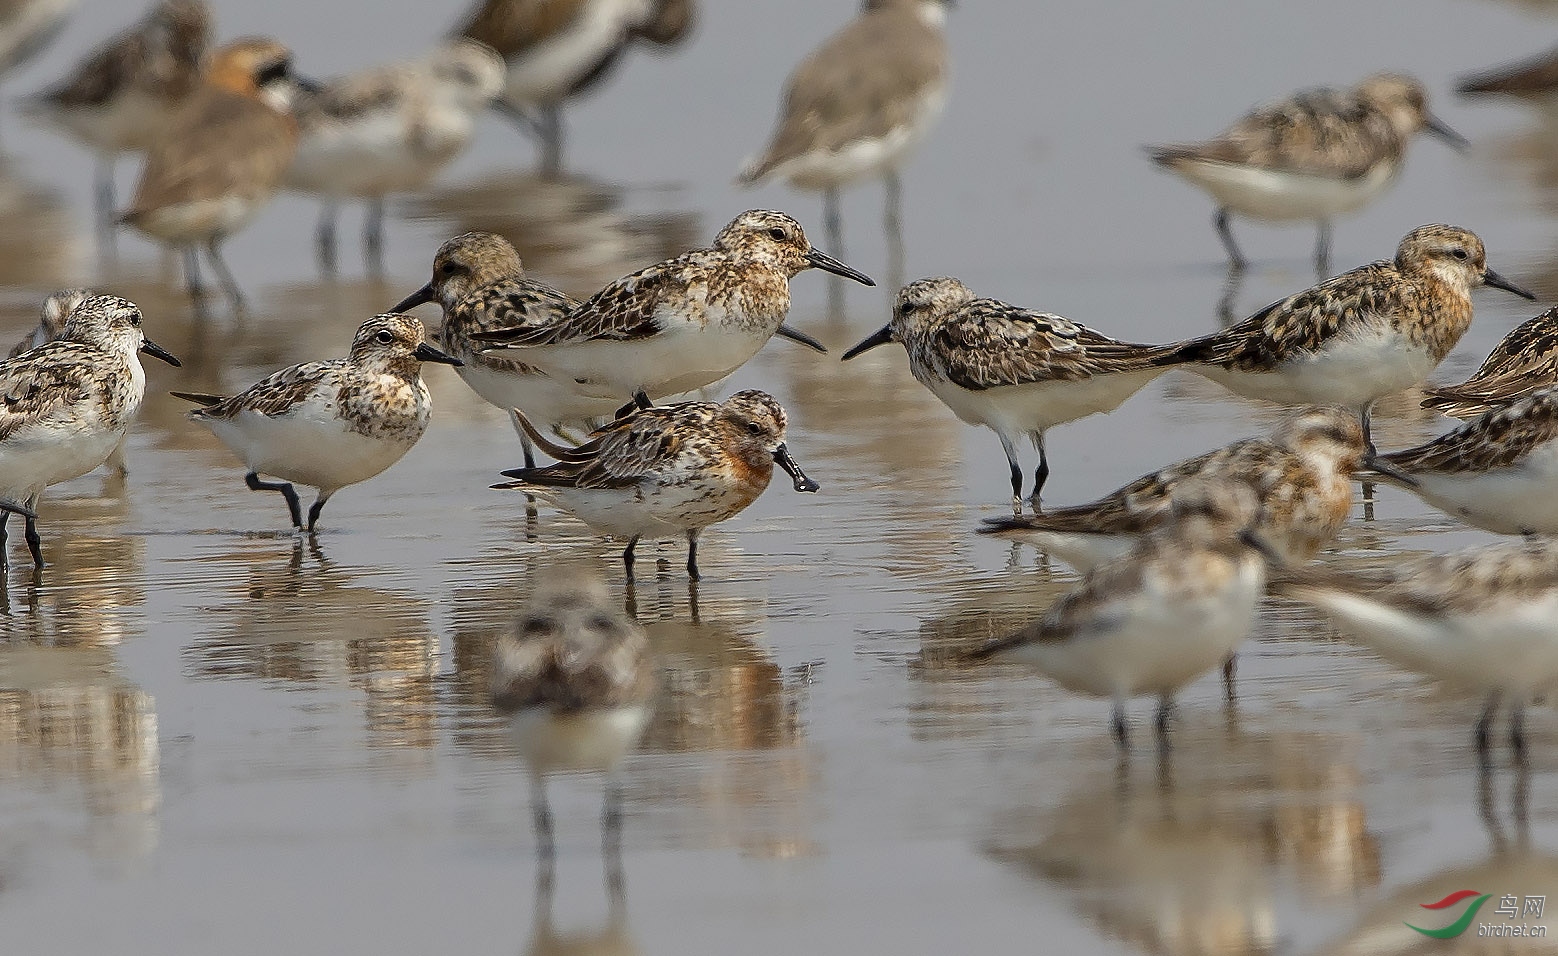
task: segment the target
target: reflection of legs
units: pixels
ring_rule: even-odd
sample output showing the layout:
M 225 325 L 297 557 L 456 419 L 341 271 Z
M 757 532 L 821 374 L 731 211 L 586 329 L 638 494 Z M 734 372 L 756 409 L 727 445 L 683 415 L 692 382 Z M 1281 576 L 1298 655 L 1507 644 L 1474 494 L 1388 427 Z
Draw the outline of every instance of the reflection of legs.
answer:
M 1230 704 L 1236 702 L 1235 680 L 1236 664 L 1236 654 L 1230 653 L 1224 661 L 1222 669 L 1225 697 L 1225 701 Z
M 1246 267 L 1247 261 L 1241 252 L 1232 234 L 1229 219 L 1229 211 L 1225 208 L 1219 208 L 1214 218 L 1214 223 L 1223 244 L 1228 254 L 1231 268 L 1240 271 Z
M 623 896 L 625 883 L 621 856 L 623 817 L 621 786 L 614 780 L 607 779 L 604 789 L 602 819 L 602 849 L 607 895 L 613 909 L 618 900 Z
M 1116 699 L 1113 704 L 1111 719 L 1112 731 L 1119 748 L 1125 751 L 1129 746 L 1129 733 L 1123 700 Z
M 365 262 L 368 275 L 373 278 L 380 278 L 383 274 L 383 225 L 385 209 L 385 197 L 379 196 L 368 200 L 365 217 L 363 238 Z
M 1044 435 L 1042 431 L 1035 431 L 1029 434 L 1032 443 L 1039 455 L 1039 463 L 1035 471 L 1035 485 L 1030 499 L 1035 513 L 1042 513 L 1041 498 L 1041 491 L 1050 473 L 1044 441 Z
M 248 472 L 245 477 L 246 484 L 251 490 L 262 491 L 276 491 L 281 493 L 287 502 L 293 526 L 300 529 L 303 527 L 300 501 L 292 485 L 285 482 L 267 482 L 260 480 L 256 472 Z
M 1155 717 L 1155 727 L 1160 751 L 1167 751 L 1169 747 L 1168 731 L 1174 708 L 1173 700 L 1167 695 L 1162 695 L 1159 699 Z
M 539 773 L 532 773 L 532 800 L 533 822 L 537 843 L 537 854 L 548 866 L 555 857 L 554 831 L 552 816 L 548 804 L 544 780 Z
M 1499 695 L 1495 692 L 1487 697 L 1484 708 L 1475 728 L 1475 744 L 1480 763 L 1486 766 L 1490 763 L 1491 726 L 1499 700 Z
M 1518 701 L 1511 707 L 1510 716 L 1509 738 L 1516 763 L 1523 764 L 1527 762 L 1527 749 L 1524 728 L 1524 705 L 1523 701 Z
M 316 230 L 315 242 L 316 262 L 321 272 L 327 276 L 334 276 L 337 270 L 336 225 L 338 213 L 338 206 L 332 199 L 322 202 L 320 218 Z
M 221 237 L 214 237 L 207 241 L 206 249 L 208 257 L 220 283 L 234 310 L 243 310 L 245 306 L 244 296 L 233 275 L 222 257 L 220 247 Z
M 1021 517 L 1022 511 L 1022 505 L 1021 492 L 1023 477 L 1017 458 L 1016 450 L 1011 440 L 1003 434 L 1000 439 L 1009 464 L 1012 492 L 1012 503 L 1015 516 Z

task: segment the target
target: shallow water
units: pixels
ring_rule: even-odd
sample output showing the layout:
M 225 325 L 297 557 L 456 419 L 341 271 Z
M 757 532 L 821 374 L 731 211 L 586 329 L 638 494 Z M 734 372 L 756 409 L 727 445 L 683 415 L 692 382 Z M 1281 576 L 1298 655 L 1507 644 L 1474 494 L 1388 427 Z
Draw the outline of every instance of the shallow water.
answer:
M 690 594 L 676 542 L 625 592 L 615 545 L 546 508 L 529 524 L 521 498 L 485 488 L 520 453 L 505 420 L 441 367 L 430 368 L 435 425 L 400 465 L 331 501 L 316 545 L 287 534 L 281 501 L 244 490 L 238 465 L 165 391 L 235 389 L 286 363 L 342 353 L 356 324 L 423 283 L 438 240 L 463 228 L 498 228 L 514 236 L 532 271 L 577 292 L 702 241 L 744 207 L 773 204 L 819 224 L 817 199 L 774 186 L 742 194 L 729 179 L 769 130 L 783 75 L 853 4 L 794 0 L 769 4 L 707 4 L 693 43 L 666 57 L 632 56 L 611 85 L 570 114 L 574 182 L 548 186 L 527 175 L 531 146 L 496 120 L 436 192 L 396 206 L 387 281 L 360 280 L 352 216 L 342 227 L 344 278 L 319 282 L 311 257 L 312 205 L 288 197 L 230 245 L 229 259 L 256 301 L 248 320 L 193 318 L 155 250 L 126 235 L 111 265 L 93 249 L 85 156 L 8 113 L 2 118 L 0 327 L 19 336 L 53 286 L 87 282 L 140 302 L 152 337 L 187 361 L 180 373 L 157 365 L 123 485 L 95 474 L 51 491 L 43 510 L 47 568 L 39 579 L 13 567 L 0 609 L 0 912 L 8 952 L 824 952 L 1004 949 L 1065 953 L 1373 953 L 1445 950 L 1400 925 L 1455 889 L 1525 896 L 1558 889 L 1558 722 L 1547 707 L 1532 713 L 1533 767 L 1480 788 L 1468 738 L 1477 703 L 1389 669 L 1290 605 L 1269 607 L 1241 658 L 1238 711 L 1225 714 L 1213 675 L 1187 689 L 1170 768 L 1143 753 L 1119 772 L 1102 703 L 1069 697 L 1035 675 L 951 665 L 955 652 L 1031 619 L 1074 578 L 1025 549 L 971 535 L 979 518 L 1006 508 L 1006 468 L 993 434 L 963 426 L 909 377 L 901 351 L 887 348 L 847 365 L 779 342 L 730 383 L 771 389 L 791 412 L 790 448 L 824 490 L 802 497 L 778 482 L 747 513 L 704 536 L 702 584 Z M 1438 114 L 1477 144 L 1467 156 L 1423 139 L 1394 191 L 1335 231 L 1338 269 L 1387 255 L 1411 226 L 1448 220 L 1480 232 L 1494 267 L 1549 299 L 1558 293 L 1552 136 L 1528 111 L 1450 99 L 1453 75 L 1534 51 L 1556 25 L 1537 4 L 1323 0 L 1320 4 L 960 5 L 950 25 L 956 80 L 948 113 L 906 175 L 908 275 L 957 274 L 983 293 L 1059 312 L 1131 340 L 1171 339 L 1214 328 L 1226 288 L 1207 201 L 1143 160 L 1140 143 L 1207 136 L 1257 99 L 1396 67 L 1425 77 Z M 614 910 L 601 877 L 598 780 L 553 781 L 560 847 L 555 894 L 536 886 L 527 783 L 484 700 L 490 643 L 526 596 L 534 569 L 561 558 L 593 562 L 654 633 L 667 688 L 643 748 L 626 766 L 625 902 Z M 1051 501 L 1083 501 L 1170 460 L 1268 428 L 1275 414 L 1190 378 L 1166 376 L 1111 415 L 1053 431 Z M 268 30 L 296 43 L 300 67 L 321 76 L 412 52 L 452 22 L 455 6 L 392 2 L 241 4 L 217 3 L 223 35 Z M 848 195 L 844 257 L 889 287 L 844 289 L 844 314 L 830 314 L 825 277 L 799 276 L 791 321 L 839 350 L 881 325 L 890 293 L 876 186 Z M 1335 558 L 1358 566 L 1489 539 L 1384 488 L 1370 520 L 1350 523 Z M 1238 315 L 1312 282 L 1309 231 L 1237 226 L 1256 267 L 1232 296 Z M 5 81 L 8 96 L 38 88 L 125 14 L 118 3 L 90 0 L 44 59 Z M 1438 376 L 1456 380 L 1536 306 L 1492 290 L 1478 293 L 1478 321 Z M 1412 444 L 1447 427 L 1403 399 L 1375 419 L 1382 447 Z M 1455 952 L 1540 950 L 1544 943 L 1466 939 Z

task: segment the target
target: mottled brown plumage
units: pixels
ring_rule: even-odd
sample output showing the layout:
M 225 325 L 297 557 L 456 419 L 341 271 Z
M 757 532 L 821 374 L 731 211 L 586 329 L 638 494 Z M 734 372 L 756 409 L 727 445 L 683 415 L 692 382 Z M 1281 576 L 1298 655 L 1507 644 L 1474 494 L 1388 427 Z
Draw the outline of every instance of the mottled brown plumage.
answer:
M 1378 456 L 1386 463 L 1410 475 L 1428 472 L 1472 473 L 1510 466 L 1526 457 L 1534 449 L 1558 438 L 1558 390 L 1549 388 L 1526 396 L 1463 424 L 1452 431 L 1420 446 Z
M 135 96 L 145 97 L 171 109 L 197 87 L 204 55 L 211 41 L 211 15 L 205 0 L 161 0 L 134 26 L 108 40 L 86 56 L 60 84 L 37 95 L 29 108 L 39 113 L 64 112 L 95 113 L 111 109 Z M 60 119 L 61 123 L 98 149 L 145 148 L 150 140 L 122 143 L 96 140 L 90 132 L 101 124 L 80 125 Z M 129 126 L 124 131 L 150 137 L 157 131 L 153 128 Z
M 1523 99 L 1543 99 L 1558 91 L 1558 48 L 1520 61 L 1462 77 L 1457 86 L 1457 92 L 1464 95 L 1501 94 Z
M 1462 383 L 1426 389 L 1422 407 L 1436 409 L 1450 416 L 1465 419 L 1474 418 L 1523 396 L 1558 383 L 1558 306 L 1517 326 L 1501 340 L 1474 374 Z

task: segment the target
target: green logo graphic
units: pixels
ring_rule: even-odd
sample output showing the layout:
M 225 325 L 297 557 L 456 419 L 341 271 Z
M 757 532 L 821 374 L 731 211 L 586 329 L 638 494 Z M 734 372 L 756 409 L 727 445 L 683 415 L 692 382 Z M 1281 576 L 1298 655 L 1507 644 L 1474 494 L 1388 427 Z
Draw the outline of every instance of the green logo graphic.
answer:
M 1422 908 L 1432 910 L 1445 910 L 1469 898 L 1475 897 L 1459 918 L 1448 926 L 1438 929 L 1427 929 L 1406 923 L 1408 927 L 1425 936 L 1438 939 L 1448 939 L 1460 936 L 1469 928 L 1481 906 L 1490 898 L 1491 894 L 1481 894 L 1474 890 L 1462 890 L 1451 894 L 1436 903 L 1419 904 Z

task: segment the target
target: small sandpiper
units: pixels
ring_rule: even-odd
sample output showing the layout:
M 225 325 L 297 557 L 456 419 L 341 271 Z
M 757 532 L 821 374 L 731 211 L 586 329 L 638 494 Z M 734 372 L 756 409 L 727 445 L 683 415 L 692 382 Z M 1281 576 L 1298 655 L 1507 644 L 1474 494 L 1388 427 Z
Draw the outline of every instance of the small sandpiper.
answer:
M 1157 729 L 1161 746 L 1165 747 L 1174 694 L 1187 683 L 1226 660 L 1248 634 L 1266 581 L 1266 546 L 1253 531 L 1260 507 L 1248 484 L 1202 482 L 1182 490 L 1172 501 L 1169 519 L 1146 535 L 1125 555 L 1094 567 L 1038 620 L 1009 637 L 988 644 L 971 655 L 973 660 L 1002 660 L 1032 665 L 1070 691 L 1113 700 L 1112 729 L 1121 749 L 1128 747 L 1125 700 L 1149 694 L 1158 696 Z
M 1525 758 L 1524 707 L 1529 701 L 1558 689 L 1558 546 L 1546 541 L 1503 544 L 1387 564 L 1362 575 L 1315 567 L 1273 576 L 1273 591 L 1320 607 L 1344 633 L 1396 665 L 1483 695 L 1486 703 L 1476 726 L 1475 745 L 1484 762 L 1488 759 L 1492 721 L 1501 704 L 1509 707 L 1511 744 L 1518 759 Z
M 285 182 L 290 188 L 320 197 L 323 206 L 316 236 L 316 251 L 321 268 L 329 275 L 336 271 L 335 229 L 339 203 L 352 199 L 367 203 L 364 244 L 369 274 L 379 276 L 383 269 L 383 223 L 386 195 L 420 189 L 465 150 L 473 135 L 476 118 L 502 90 L 504 71 L 502 60 L 487 47 L 470 41 L 453 41 L 416 60 L 374 68 L 330 81 L 319 92 L 302 95 L 295 107 L 301 138 Z
M 1315 221 L 1318 227 L 1317 266 L 1322 275 L 1329 272 L 1330 224 L 1334 217 L 1361 208 L 1382 194 L 1400 173 L 1408 141 L 1425 128 L 1457 148 L 1466 148 L 1466 140 L 1428 112 L 1423 84 L 1411 77 L 1385 72 L 1370 77 L 1351 90 L 1314 89 L 1254 111 L 1214 138 L 1201 143 L 1148 147 L 1154 161 L 1209 193 L 1218 203 L 1215 223 L 1233 268 L 1242 269 L 1247 263 L 1234 240 L 1229 225 L 1230 212 L 1265 221 Z
M 1262 508 L 1256 530 L 1288 564 L 1303 564 L 1336 538 L 1349 515 L 1353 501 L 1352 473 L 1363 464 L 1365 449 L 1360 425 L 1354 413 L 1340 406 L 1314 406 L 1293 411 L 1277 427 L 1269 438 L 1247 438 L 1147 474 L 1091 503 L 1051 510 L 1039 515 L 988 519 L 978 532 L 1030 543 L 1081 572 L 1127 552 L 1139 538 L 1167 521 L 1175 495 L 1199 482 L 1242 483 L 1253 489 Z
M 198 86 L 203 59 L 211 42 L 211 16 L 206 0 L 159 0 L 140 22 L 103 42 L 83 59 L 60 83 L 27 100 L 21 109 L 29 116 L 54 127 L 81 143 L 96 156 L 96 202 L 99 231 L 105 234 L 113 228 L 116 211 L 114 164 L 120 154 L 148 149 L 165 133 L 175 112 Z
M 694 250 L 610 283 L 560 321 L 546 326 L 472 333 L 472 338 L 563 381 L 573 381 L 580 396 L 648 404 L 655 398 L 692 391 L 721 380 L 739 368 L 776 334 L 826 353 L 817 341 L 783 324 L 790 306 L 789 281 L 805 269 L 818 268 L 873 286 L 868 276 L 813 248 L 798 222 L 782 212 L 752 209 L 735 218 L 719 232 L 710 248 Z
M 1457 227 L 1437 224 L 1418 227 L 1402 238 L 1393 261 L 1377 261 L 1342 274 L 1276 303 L 1229 327 L 1171 348 L 1167 359 L 1247 397 L 1288 404 L 1337 403 L 1358 409 L 1371 454 L 1370 410 L 1377 399 L 1424 382 L 1465 333 L 1474 316 L 1470 290 L 1484 284 L 1534 300 L 1533 295 L 1486 267 L 1484 244 L 1475 234 Z
M 1426 397 L 1420 405 L 1460 419 L 1475 418 L 1533 392 L 1558 384 L 1558 305 L 1521 324 L 1505 336 L 1473 375 L 1462 383 L 1425 389 Z
M 1558 534 L 1558 388 L 1549 388 L 1512 401 L 1460 426 L 1439 438 L 1414 448 L 1379 455 L 1368 462 L 1383 479 L 1406 488 L 1430 504 L 1477 527 L 1501 534 Z
M 1457 92 L 1464 96 L 1479 96 L 1484 95 L 1505 96 L 1534 105 L 1551 115 L 1558 115 L 1558 49 L 1554 49 L 1530 58 L 1462 77 L 1457 86 Z
M 431 412 L 430 394 L 420 375 L 423 361 L 459 365 L 459 361 L 424 342 L 423 325 L 413 317 L 390 313 L 371 317 L 358 328 L 347 357 L 292 366 L 275 373 L 233 397 L 173 391 L 173 395 L 202 405 L 189 413 L 191 419 L 206 426 L 247 465 L 246 484 L 252 490 L 279 491 L 286 499 L 293 526 L 305 529 L 299 500 L 291 482 L 317 488 L 318 494 L 308 513 L 306 531 L 313 533 L 322 508 L 337 490 L 377 476 L 405 455 L 424 434 Z M 281 478 L 280 482 L 262 481 L 260 474 Z
M 639 742 L 651 713 L 657 680 L 647 632 L 613 603 L 598 574 L 553 568 L 542 573 L 535 592 L 510 632 L 499 637 L 495 646 L 491 687 L 492 705 L 508 724 L 509 736 L 531 770 L 534 825 L 542 853 L 550 857 L 553 847 L 553 827 L 543 777 L 557 771 L 597 771 L 610 774 Z M 608 779 L 603 820 L 609 840 L 620 825 L 620 792 Z
M 882 177 L 886 188 L 886 221 L 890 237 L 901 236 L 901 185 L 898 168 L 912 148 L 923 138 L 943 110 L 947 91 L 948 53 L 943 27 L 951 0 L 867 0 L 861 13 L 802 61 L 788 79 L 775 132 L 762 154 L 746 163 L 737 182 L 753 185 L 771 177 L 785 178 L 795 188 L 823 191 L 824 220 L 829 242 L 842 249 L 839 189 L 864 178 Z
M 540 139 L 542 148 L 540 168 L 546 175 L 556 175 L 562 168 L 563 134 L 562 108 L 565 101 L 589 89 L 608 76 L 629 47 L 642 40 L 657 49 L 674 46 L 689 36 L 695 21 L 694 0 L 481 0 L 455 33 L 493 48 L 507 62 L 505 91 L 498 104 L 502 111 Z
M 275 195 L 297 149 L 298 128 L 289 106 L 303 85 L 291 73 L 291 53 L 276 41 L 263 38 L 245 38 L 228 44 L 216 51 L 201 85 L 150 148 L 130 208 L 120 218 L 154 240 L 183 251 L 189 293 L 197 302 L 204 297 L 198 275 L 198 250 L 202 245 L 233 307 L 243 308 L 243 295 L 220 253 L 221 242 L 247 224 Z
M 1036 511 L 1049 470 L 1043 434 L 1050 427 L 1114 409 L 1164 371 L 1162 360 L 1170 348 L 1120 342 L 1057 315 L 1020 308 L 992 298 L 979 298 L 959 279 L 944 277 L 914 281 L 899 291 L 890 323 L 846 352 L 843 361 L 890 342 L 901 342 L 908 352 L 912 374 L 966 423 L 989 427 L 998 434 L 1009 462 L 1014 513 L 1021 515 L 1023 477 L 1014 443 L 1026 435 L 1040 453 L 1031 500 Z
M 636 546 L 641 537 L 684 536 L 688 543 L 687 573 L 698 581 L 697 544 L 702 529 L 742 512 L 768 487 L 775 462 L 788 473 L 797 492 L 817 492 L 819 485 L 807 477 L 791 456 L 785 441 L 787 415 L 778 402 L 765 392 L 746 389 L 721 402 L 693 402 L 637 409 L 600 429 L 584 444 L 571 449 L 550 443 L 520 412 L 519 419 L 541 449 L 559 460 L 559 464 L 502 472 L 514 481 L 492 485 L 496 489 L 519 489 L 549 500 L 599 532 L 629 540 L 622 557 L 628 576 L 632 577 Z
M 402 313 L 428 302 L 439 302 L 444 314 L 438 337 L 445 350 L 463 362 L 457 373 L 484 400 L 508 412 L 522 443 L 526 468 L 535 468 L 534 448 L 514 410 L 521 409 L 534 423 L 553 429 L 609 419 L 622 403 L 618 399 L 583 396 L 571 380 L 559 380 L 541 369 L 522 362 L 518 352 L 484 352 L 472 334 L 497 330 L 546 329 L 564 320 L 580 303 L 572 297 L 526 275 L 517 251 L 505 238 L 491 233 L 470 232 L 445 241 L 436 252 L 430 281 L 390 309 Z
M 121 443 L 143 400 L 146 378 L 137 353 L 144 352 L 177 367 L 180 361 L 144 336 L 140 308 L 118 296 L 91 296 L 70 313 L 60 337 L 0 363 L 0 509 L 0 548 L 3 552 L 5 518 L 21 506 L 27 517 L 25 537 L 36 567 L 43 567 L 41 541 L 36 528 L 35 507 L 45 487 L 84 475 L 103 464 Z
M 30 61 L 54 41 L 63 30 L 77 0 L 10 0 L 0 7 L 0 74 L 6 73 Z

